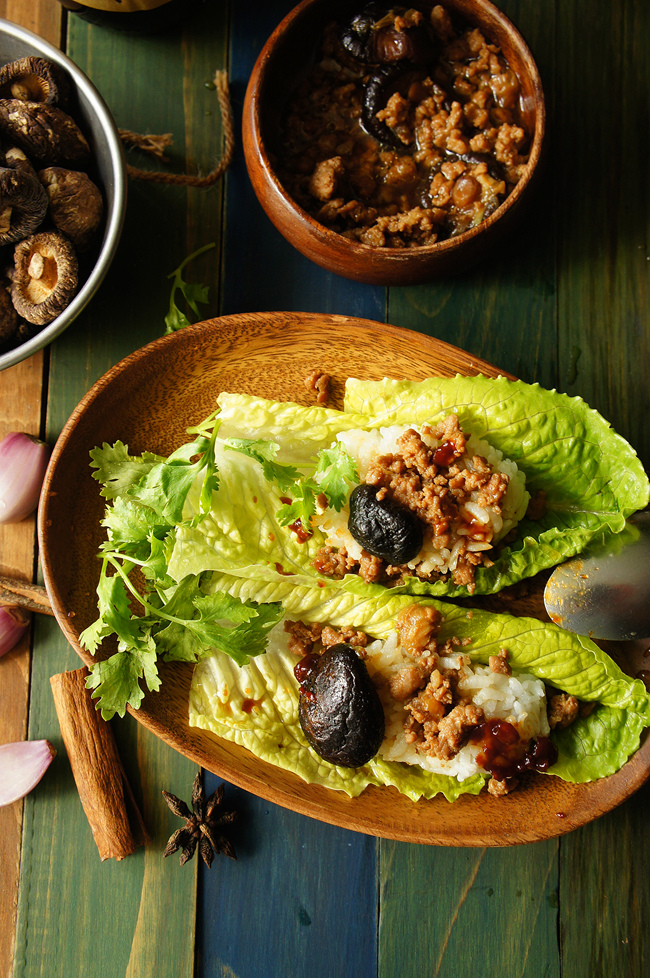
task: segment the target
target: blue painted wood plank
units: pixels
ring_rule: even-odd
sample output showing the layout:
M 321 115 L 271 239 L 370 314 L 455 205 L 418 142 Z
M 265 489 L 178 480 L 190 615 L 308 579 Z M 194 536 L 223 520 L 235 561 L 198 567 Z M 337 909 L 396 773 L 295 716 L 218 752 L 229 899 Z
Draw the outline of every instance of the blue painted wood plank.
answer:
M 376 978 L 377 892 L 377 840 L 302 817 L 228 785 L 226 798 L 245 813 L 235 840 L 239 858 L 236 864 L 225 858 L 217 860 L 210 871 L 200 867 L 197 945 L 197 978 L 235 974 L 242 978 L 267 978 L 291 973 L 292 978 L 328 978 L 332 975 L 353 974 L 359 978 Z M 224 229 L 221 312 L 290 310 L 338 313 L 384 321 L 386 307 L 385 289 L 360 285 L 328 273 L 299 254 L 270 223 L 255 196 L 247 174 L 241 144 L 241 113 L 246 85 L 257 56 L 268 36 L 294 4 L 256 0 L 245 6 L 233 4 L 231 12 L 230 82 L 237 132 L 237 151 L 226 178 L 226 217 Z M 207 789 L 213 790 L 217 780 L 206 774 Z
M 377 898 L 374 839 L 321 823 L 281 808 L 226 784 L 223 804 L 226 809 L 237 808 L 241 817 L 228 833 L 237 851 L 237 861 L 219 855 L 209 871 L 202 865 L 199 872 L 199 907 L 197 939 L 197 978 L 221 978 L 225 975 L 253 978 L 290 975 L 294 978 L 329 978 L 351 974 L 359 978 L 376 978 L 377 970 L 375 941 Z M 220 781 L 210 774 L 206 775 L 206 791 L 212 792 Z
M 294 5 L 286 0 L 271 2 L 253 0 L 245 5 L 233 3 L 231 17 L 230 79 L 237 134 L 237 151 L 226 178 L 227 189 L 224 252 L 222 313 L 252 311 L 304 311 L 345 314 L 384 322 L 386 313 L 386 292 L 384 288 L 356 283 L 325 271 L 295 250 L 275 228 L 265 214 L 254 193 L 247 174 L 241 144 L 241 115 L 246 87 L 256 59 L 268 37 Z

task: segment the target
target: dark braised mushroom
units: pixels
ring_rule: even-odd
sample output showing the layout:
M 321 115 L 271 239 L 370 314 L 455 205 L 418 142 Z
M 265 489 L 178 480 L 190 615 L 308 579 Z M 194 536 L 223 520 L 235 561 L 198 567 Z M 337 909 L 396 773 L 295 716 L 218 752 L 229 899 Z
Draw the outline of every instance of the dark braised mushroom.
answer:
M 20 316 L 31 323 L 39 325 L 48 324 L 65 309 L 75 294 L 78 284 L 78 263 L 72 244 L 59 232 L 42 232 L 23 240 L 16 245 L 14 254 L 15 266 L 11 294 L 13 304 Z
M 423 526 L 415 514 L 389 497 L 377 498 L 380 491 L 377 486 L 363 484 L 358 486 L 352 491 L 349 504 L 350 512 L 348 528 L 352 536 L 369 554 L 397 566 L 404 564 L 415 558 L 422 548 L 423 542 Z
M 331 647 L 318 656 L 312 655 L 308 666 L 301 674 L 298 663 L 296 670 L 300 683 L 299 717 L 302 728 L 310 744 L 321 757 L 330 763 L 347 767 L 361 767 L 376 754 L 383 740 L 385 723 L 382 704 L 363 661 L 350 645 L 339 644 Z
M 370 64 L 385 64 L 403 61 L 416 65 L 431 63 L 438 55 L 439 43 L 422 13 L 411 8 L 390 6 L 380 3 L 369 3 L 359 14 L 355 15 L 341 33 L 341 42 L 344 48 L 357 59 Z
M 0 103 L 0 129 L 6 138 L 17 144 L 36 165 L 43 166 L 82 166 L 90 159 L 90 147 L 85 137 L 73 119 L 59 108 L 55 106 L 33 102 L 25 102 L 18 99 L 2 99 Z
M 48 60 L 38 57 L 25 57 L 0 66 L 0 98 L 59 105 L 65 104 L 69 97 L 71 88 L 67 75 L 59 66 Z
M 93 243 L 103 216 L 103 201 L 101 192 L 85 172 L 69 170 L 57 167 L 49 167 L 39 172 L 38 176 L 49 197 L 49 214 L 56 228 L 68 237 L 78 253 L 87 251 Z
M 0 168 L 0 245 L 15 242 L 34 232 L 44 219 L 48 205 L 47 193 L 37 178 L 22 170 L 9 168 Z
M 15 336 L 19 321 L 18 315 L 12 303 L 8 292 L 5 288 L 0 286 L 0 350 L 7 349 L 10 345 Z
M 392 129 L 383 121 L 377 118 L 378 112 L 386 107 L 390 95 L 397 91 L 400 83 L 406 74 L 411 75 L 411 67 L 400 62 L 395 64 L 389 64 L 379 67 L 376 71 L 369 75 L 363 87 L 362 104 L 362 124 L 366 131 L 384 146 L 394 149 L 405 149 L 406 145 Z

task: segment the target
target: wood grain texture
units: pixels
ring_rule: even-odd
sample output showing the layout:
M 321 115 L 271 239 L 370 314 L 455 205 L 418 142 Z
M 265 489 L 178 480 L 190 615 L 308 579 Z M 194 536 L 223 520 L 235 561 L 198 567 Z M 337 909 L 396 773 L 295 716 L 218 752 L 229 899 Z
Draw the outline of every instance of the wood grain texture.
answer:
M 560 978 L 560 953 L 556 937 L 558 913 L 557 885 L 559 842 L 555 840 L 497 852 L 449 848 L 431 850 L 401 843 L 381 843 L 380 957 L 383 974 L 396 978 L 420 978 L 423 974 L 446 978 L 475 975 L 491 978 L 508 975 L 530 978 Z
M 557 7 L 557 36 L 562 38 L 563 55 L 556 63 L 557 108 L 555 118 L 557 147 L 554 180 L 558 228 L 558 291 L 559 385 L 570 393 L 579 394 L 600 411 L 637 450 L 647 469 L 650 464 L 650 431 L 646 422 L 650 401 L 646 374 L 650 356 L 650 271 L 647 231 L 650 221 L 650 175 L 647 164 L 649 146 L 647 129 L 639 121 L 646 113 L 650 88 L 650 10 L 644 0 L 626 0 L 622 3 L 591 5 L 581 0 L 569 11 L 564 4 Z M 621 808 L 563 841 L 561 849 L 560 906 L 560 936 L 565 973 L 582 977 L 618 975 L 630 978 L 647 972 L 650 952 L 643 922 L 650 899 L 650 877 L 647 871 L 647 821 L 648 791 L 643 789 Z M 588 167 L 577 193 L 575 171 L 560 149 L 567 137 L 583 147 L 588 158 L 604 160 L 603 167 Z M 582 24 L 589 24 L 589 49 L 578 43 Z M 574 98 L 562 99 L 566 92 L 574 92 Z
M 17 912 L 23 813 L 23 801 L 0 809 L 0 975 L 11 975 Z M 41 393 L 43 373 L 43 353 L 38 354 L 0 374 L 0 439 L 9 432 L 18 430 L 41 436 Z M 2 709 L 0 713 L 0 744 L 25 739 L 27 728 L 31 634 L 29 632 L 14 650 L 3 659 L 2 682 Z M 32 581 L 35 567 L 35 519 L 31 518 L 18 525 L 0 526 L 0 574 Z M 32 30 L 53 44 L 59 46 L 61 27 L 61 9 L 47 0 L 0 0 L 0 16 Z

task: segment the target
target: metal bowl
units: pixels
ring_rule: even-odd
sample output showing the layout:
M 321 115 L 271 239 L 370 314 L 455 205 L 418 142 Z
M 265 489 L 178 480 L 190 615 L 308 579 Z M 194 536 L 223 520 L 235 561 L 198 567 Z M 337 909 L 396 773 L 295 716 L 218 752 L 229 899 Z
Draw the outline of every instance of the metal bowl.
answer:
M 54 62 L 66 72 L 71 82 L 76 100 L 74 116 L 89 142 L 93 154 L 95 174 L 103 192 L 105 209 L 103 238 L 94 264 L 72 301 L 63 312 L 31 339 L 0 355 L 0 371 L 30 356 L 49 344 L 66 329 L 85 307 L 98 289 L 113 259 L 123 227 L 126 205 L 126 167 L 123 150 L 116 125 L 103 99 L 85 74 L 62 52 L 32 32 L 6 20 L 0 19 L 0 65 L 23 57 L 38 56 Z

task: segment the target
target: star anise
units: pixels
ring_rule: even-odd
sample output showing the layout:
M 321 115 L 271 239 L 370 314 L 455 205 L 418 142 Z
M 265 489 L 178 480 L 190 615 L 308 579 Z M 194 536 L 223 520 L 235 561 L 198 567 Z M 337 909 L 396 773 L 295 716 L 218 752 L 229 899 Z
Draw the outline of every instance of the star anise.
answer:
M 226 855 L 233 859 L 237 858 L 232 843 L 222 834 L 221 827 L 231 823 L 238 817 L 238 811 L 221 811 L 224 789 L 224 784 L 219 785 L 207 801 L 200 773 L 198 773 L 193 783 L 191 811 L 185 802 L 174 795 L 163 790 L 163 795 L 171 811 L 179 817 L 186 819 L 186 824 L 171 835 L 163 854 L 164 858 L 181 848 L 180 865 L 184 865 L 194 854 L 198 845 L 200 854 L 207 867 L 211 866 L 215 853 Z

